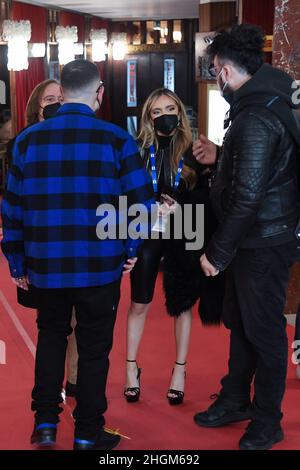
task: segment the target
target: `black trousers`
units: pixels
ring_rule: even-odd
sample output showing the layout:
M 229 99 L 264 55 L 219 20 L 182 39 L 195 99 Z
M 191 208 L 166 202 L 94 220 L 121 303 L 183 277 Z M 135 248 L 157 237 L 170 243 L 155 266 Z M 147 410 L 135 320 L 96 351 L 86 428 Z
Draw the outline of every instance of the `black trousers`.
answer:
M 38 304 L 38 312 L 37 324 L 39 329 L 35 370 L 35 385 L 32 392 L 32 409 L 35 413 L 35 419 L 37 424 L 44 422 L 55 423 L 59 421 L 58 415 L 64 410 L 59 406 L 62 402 L 61 391 L 64 377 L 67 336 L 73 331 L 70 325 L 73 305 L 75 308 L 77 324 L 75 330 L 79 356 L 78 365 L 77 392 L 77 405 L 73 414 L 75 421 L 75 437 L 83 439 L 94 439 L 105 421 L 103 415 L 107 408 L 107 404 L 105 392 L 109 363 L 108 357 L 112 346 L 113 331 L 120 294 L 120 281 L 99 287 L 51 289 L 36 289 Z
M 268 424 L 278 424 L 282 418 L 281 405 L 285 389 L 288 353 L 288 344 L 286 332 L 286 320 L 283 314 L 290 268 L 297 257 L 297 247 L 295 241 L 281 246 L 255 249 L 240 249 L 227 273 L 226 290 L 224 302 L 224 325 L 231 330 L 229 366 L 228 375 L 221 380 L 222 386 L 221 395 L 235 401 L 242 403 L 250 402 L 250 386 L 254 378 L 254 391 L 252 419 Z

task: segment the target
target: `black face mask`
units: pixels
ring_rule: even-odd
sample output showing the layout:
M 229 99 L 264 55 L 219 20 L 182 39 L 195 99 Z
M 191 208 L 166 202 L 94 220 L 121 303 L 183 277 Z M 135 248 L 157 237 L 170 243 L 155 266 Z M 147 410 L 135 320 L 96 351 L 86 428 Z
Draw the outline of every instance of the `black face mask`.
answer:
M 179 121 L 178 116 L 174 114 L 164 114 L 154 119 L 154 127 L 156 131 L 160 131 L 161 133 L 165 135 L 169 135 L 175 130 L 178 125 Z
M 50 104 L 44 107 L 43 110 L 43 117 L 45 120 L 50 118 L 54 117 L 61 106 L 62 105 L 58 102 L 55 103 L 51 104 Z

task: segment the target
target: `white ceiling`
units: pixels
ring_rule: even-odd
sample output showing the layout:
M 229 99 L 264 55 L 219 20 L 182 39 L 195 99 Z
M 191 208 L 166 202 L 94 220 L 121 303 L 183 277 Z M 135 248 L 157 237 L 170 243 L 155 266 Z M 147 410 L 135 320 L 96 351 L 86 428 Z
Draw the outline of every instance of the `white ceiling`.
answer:
M 58 7 L 84 13 L 90 14 L 101 17 L 118 20 L 129 20 L 138 19 L 142 20 L 151 19 L 170 19 L 195 18 L 199 18 L 199 6 L 200 0 L 43 0 L 27 0 L 24 2 L 39 5 L 43 5 L 51 7 Z

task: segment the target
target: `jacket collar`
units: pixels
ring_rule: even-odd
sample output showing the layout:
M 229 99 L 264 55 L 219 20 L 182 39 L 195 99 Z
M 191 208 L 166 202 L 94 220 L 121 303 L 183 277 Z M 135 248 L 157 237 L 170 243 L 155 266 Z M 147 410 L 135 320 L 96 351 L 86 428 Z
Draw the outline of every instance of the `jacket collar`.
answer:
M 64 103 L 60 108 L 57 113 L 57 115 L 62 114 L 72 114 L 77 113 L 95 116 L 95 112 L 87 105 L 82 103 Z

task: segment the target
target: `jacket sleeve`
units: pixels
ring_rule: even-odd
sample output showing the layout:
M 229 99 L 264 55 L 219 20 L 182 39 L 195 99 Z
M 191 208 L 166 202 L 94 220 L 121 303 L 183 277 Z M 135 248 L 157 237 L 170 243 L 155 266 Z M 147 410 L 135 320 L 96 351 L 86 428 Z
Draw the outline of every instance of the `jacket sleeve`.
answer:
M 256 215 L 263 202 L 269 178 L 269 173 L 272 156 L 276 151 L 279 135 L 273 130 L 257 115 L 250 114 L 238 130 L 238 134 L 234 137 L 233 146 L 232 182 L 230 192 L 229 205 L 226 210 L 224 217 L 209 243 L 206 253 L 207 258 L 214 267 L 221 271 L 225 269 L 231 262 L 240 244 L 255 221 Z
M 126 213 L 126 220 L 128 220 L 128 237 L 125 246 L 127 257 L 133 257 L 137 256 L 137 251 L 144 238 L 148 238 L 151 230 L 151 210 L 155 212 L 156 208 L 153 196 L 153 190 L 149 176 L 143 165 L 142 159 L 139 153 L 138 148 L 132 137 L 129 136 L 122 148 L 120 160 L 120 174 L 122 189 L 122 195 L 126 197 L 129 216 Z M 143 216 L 136 232 L 132 226 L 132 215 L 129 210 L 136 204 L 141 204 L 143 209 Z M 130 227 L 135 231 L 137 236 L 132 235 Z
M 26 275 L 24 246 L 23 223 L 23 176 L 24 156 L 20 151 L 20 147 L 17 142 L 14 147 L 13 154 L 13 161 L 8 172 L 7 186 L 1 206 L 1 211 L 3 227 L 3 238 L 1 244 L 2 250 L 8 261 L 11 275 L 14 278 Z

